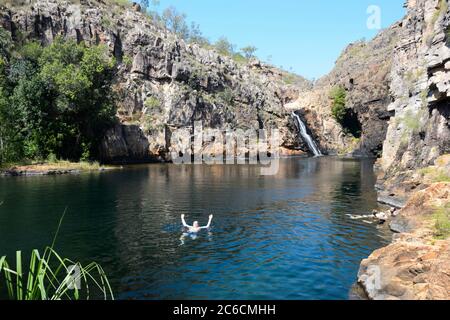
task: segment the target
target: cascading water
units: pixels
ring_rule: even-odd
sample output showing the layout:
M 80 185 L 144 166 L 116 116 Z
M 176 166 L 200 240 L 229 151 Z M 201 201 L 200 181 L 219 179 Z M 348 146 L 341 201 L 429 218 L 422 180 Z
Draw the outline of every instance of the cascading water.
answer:
M 296 121 L 299 129 L 299 131 L 304 141 L 308 144 L 309 148 L 314 154 L 317 157 L 322 156 L 322 154 L 320 150 L 315 142 L 309 134 L 308 134 L 306 126 L 299 116 L 294 112 L 293 111 L 292 115 Z

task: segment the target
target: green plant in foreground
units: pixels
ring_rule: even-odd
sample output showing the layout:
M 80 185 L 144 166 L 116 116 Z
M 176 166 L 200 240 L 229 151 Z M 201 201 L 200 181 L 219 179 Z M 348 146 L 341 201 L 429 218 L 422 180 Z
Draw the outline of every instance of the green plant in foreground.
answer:
M 92 293 L 101 294 L 105 300 L 114 298 L 110 284 L 104 271 L 100 265 L 94 262 L 84 266 L 80 263 L 62 257 L 55 252 L 54 247 L 57 235 L 59 231 L 64 215 L 63 214 L 51 246 L 46 248 L 43 255 L 40 255 L 38 250 L 33 250 L 31 256 L 28 273 L 24 272 L 23 263 L 21 250 L 16 252 L 16 268 L 14 271 L 5 256 L 0 258 L 0 281 L 2 273 L 3 275 L 9 300 L 61 300 L 65 299 L 70 300 L 89 299 Z M 79 271 L 74 274 L 70 272 L 75 270 Z

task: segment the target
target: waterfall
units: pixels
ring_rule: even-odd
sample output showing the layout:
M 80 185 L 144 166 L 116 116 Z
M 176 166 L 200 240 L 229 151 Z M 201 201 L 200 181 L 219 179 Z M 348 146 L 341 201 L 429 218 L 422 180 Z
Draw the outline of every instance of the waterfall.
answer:
M 315 142 L 309 134 L 308 134 L 306 126 L 299 116 L 294 112 L 293 111 L 292 115 L 296 120 L 299 130 L 300 133 L 303 139 L 308 145 L 309 149 L 313 152 L 316 157 L 322 156 L 322 154 L 320 150 Z

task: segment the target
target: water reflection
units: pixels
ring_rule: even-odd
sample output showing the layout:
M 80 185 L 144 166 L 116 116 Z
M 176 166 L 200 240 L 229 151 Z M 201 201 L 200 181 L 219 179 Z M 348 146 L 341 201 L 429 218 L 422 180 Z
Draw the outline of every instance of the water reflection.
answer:
M 274 176 L 260 176 L 258 166 L 195 166 L 157 165 L 132 167 L 122 171 L 79 176 L 0 179 L 0 200 L 5 202 L 0 209 L 0 250 L 11 255 L 18 248 L 29 250 L 49 243 L 60 215 L 67 205 L 69 210 L 57 245 L 64 255 L 87 261 L 95 260 L 103 265 L 110 277 L 118 297 L 124 299 L 316 299 L 335 299 L 348 297 L 348 291 L 355 279 L 359 262 L 374 249 L 383 245 L 387 238 L 383 231 L 361 221 L 350 219 L 347 214 L 360 215 L 370 213 L 377 205 L 371 161 L 359 160 L 344 161 L 331 158 L 312 159 L 286 159 L 281 161 L 279 173 Z M 215 215 L 211 232 L 200 233 L 195 237 L 182 235 L 180 214 L 186 214 L 189 220 L 207 221 L 210 213 Z

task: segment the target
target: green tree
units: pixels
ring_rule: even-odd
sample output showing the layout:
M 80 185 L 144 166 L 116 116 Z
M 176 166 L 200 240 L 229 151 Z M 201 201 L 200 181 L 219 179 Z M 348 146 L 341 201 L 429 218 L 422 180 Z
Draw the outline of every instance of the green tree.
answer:
M 0 27 L 0 56 L 4 58 L 10 57 L 9 56 L 12 46 L 11 36 L 9 32 L 8 32 L 4 29 Z
M 189 38 L 189 28 L 186 22 L 186 14 L 178 12 L 178 11 L 175 7 L 171 6 L 164 10 L 161 18 L 167 29 L 175 33 L 187 41 Z
M 257 48 L 253 46 L 247 46 L 243 48 L 242 47 L 241 51 L 247 59 L 250 59 L 255 57 L 255 54 L 257 50 Z
M 220 37 L 214 46 L 217 49 L 220 54 L 227 55 L 232 55 L 234 52 L 234 45 L 230 43 L 226 37 Z
M 346 93 L 345 89 L 341 86 L 336 86 L 331 89 L 330 94 L 331 99 L 333 100 L 332 105 L 332 114 L 335 120 L 341 124 L 343 123 L 347 111 L 346 106 Z
M 100 46 L 87 47 L 83 44 L 57 38 L 54 43 L 47 47 L 31 42 L 18 49 L 11 62 L 7 76 L 7 84 L 3 83 L 0 92 L 0 115 L 2 124 L 0 133 L 3 141 L 2 162 L 8 157 L 11 162 L 22 158 L 37 159 L 45 159 L 51 154 L 63 159 L 76 160 L 96 157 L 99 143 L 105 131 L 115 119 L 114 97 L 111 85 L 116 63 L 108 55 L 106 47 Z
M 10 129 L 7 124 L 9 108 L 9 91 L 10 91 L 7 71 L 9 68 L 9 61 L 11 54 L 12 44 L 10 34 L 4 29 L 0 27 L 0 164 L 12 158 L 16 158 L 13 153 L 14 148 L 11 148 L 11 142 L 9 141 L 10 133 Z
M 192 21 L 189 33 L 189 41 L 196 43 L 200 45 L 205 46 L 209 45 L 209 40 L 205 37 L 203 35 L 198 24 Z

